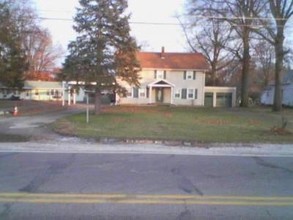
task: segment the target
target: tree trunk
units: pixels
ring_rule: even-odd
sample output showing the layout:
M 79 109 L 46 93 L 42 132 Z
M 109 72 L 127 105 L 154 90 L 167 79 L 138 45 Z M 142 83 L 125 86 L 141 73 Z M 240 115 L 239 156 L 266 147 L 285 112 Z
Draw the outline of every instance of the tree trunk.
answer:
M 216 86 L 216 65 L 214 62 L 211 66 L 211 86 Z
M 249 41 L 249 31 L 245 31 L 248 32 L 244 34 L 243 39 L 243 51 L 242 70 L 241 91 L 241 100 L 240 107 L 248 107 L 249 103 L 248 90 L 249 77 L 250 63 L 250 57 L 249 48 L 250 50 Z
M 100 114 L 101 110 L 101 94 L 99 89 L 96 89 L 95 94 L 95 115 L 96 115 Z
M 277 37 L 275 45 L 276 60 L 275 67 L 275 89 L 274 96 L 273 111 L 281 111 L 282 109 L 282 78 L 283 64 L 284 54 L 283 45 L 284 37 L 281 32 L 280 34 L 277 35 Z

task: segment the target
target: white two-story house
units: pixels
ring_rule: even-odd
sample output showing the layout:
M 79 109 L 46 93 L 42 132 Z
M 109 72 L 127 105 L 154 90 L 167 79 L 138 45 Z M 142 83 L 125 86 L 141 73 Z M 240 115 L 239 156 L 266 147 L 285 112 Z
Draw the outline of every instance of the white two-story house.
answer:
M 120 82 L 128 91 L 126 96 L 118 96 L 116 99 L 118 104 L 164 104 L 185 105 L 204 106 L 205 90 L 205 73 L 208 69 L 208 65 L 204 56 L 199 53 L 166 53 L 162 47 L 162 51 L 158 53 L 152 52 L 138 52 L 137 57 L 141 66 L 141 71 L 139 72 L 140 80 L 140 87 L 131 87 L 122 81 Z

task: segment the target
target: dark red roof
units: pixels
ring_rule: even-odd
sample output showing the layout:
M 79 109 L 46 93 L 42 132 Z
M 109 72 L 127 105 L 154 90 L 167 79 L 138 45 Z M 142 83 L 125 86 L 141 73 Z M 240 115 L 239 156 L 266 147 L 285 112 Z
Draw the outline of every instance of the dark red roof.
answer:
M 143 68 L 147 68 L 168 69 L 196 69 L 205 70 L 209 69 L 209 66 L 204 56 L 200 53 L 176 53 L 158 52 L 160 53 L 152 52 L 137 52 L 137 57 L 140 63 L 142 69 Z

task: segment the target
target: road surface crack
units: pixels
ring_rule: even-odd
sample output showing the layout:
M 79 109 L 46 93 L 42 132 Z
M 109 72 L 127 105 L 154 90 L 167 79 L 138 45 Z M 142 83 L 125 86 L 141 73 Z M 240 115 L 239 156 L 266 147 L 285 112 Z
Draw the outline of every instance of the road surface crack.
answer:
M 60 173 L 65 169 L 72 164 L 75 158 L 75 155 L 69 155 L 71 156 L 67 159 L 65 159 L 62 161 L 55 162 L 51 164 L 47 170 L 38 175 L 34 177 L 30 183 L 26 186 L 20 189 L 19 191 L 22 192 L 26 192 L 33 193 L 37 192 L 39 188 L 47 182 L 54 176 Z
M 278 169 L 288 173 L 293 174 L 293 170 L 283 167 L 275 165 L 275 164 L 270 163 L 259 157 L 253 157 L 258 165 L 268 168 L 274 169 Z
M 172 170 L 171 168 L 171 173 L 176 176 L 177 176 L 178 180 L 178 187 L 185 192 L 189 194 L 193 193 L 191 192 L 196 192 L 198 195 L 203 196 L 204 194 L 192 181 L 182 174 L 182 173 L 179 168 L 173 168 Z

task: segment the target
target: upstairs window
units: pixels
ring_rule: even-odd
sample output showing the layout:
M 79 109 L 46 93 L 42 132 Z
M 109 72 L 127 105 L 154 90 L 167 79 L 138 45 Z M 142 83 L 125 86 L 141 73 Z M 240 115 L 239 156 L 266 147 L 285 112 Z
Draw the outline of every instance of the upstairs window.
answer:
M 195 80 L 196 78 L 196 71 L 184 71 L 184 72 L 183 76 L 184 80 Z
M 166 79 L 167 72 L 164 70 L 165 71 L 161 71 L 155 70 L 154 73 L 154 78 L 157 79 Z

